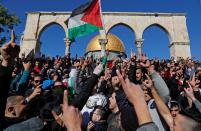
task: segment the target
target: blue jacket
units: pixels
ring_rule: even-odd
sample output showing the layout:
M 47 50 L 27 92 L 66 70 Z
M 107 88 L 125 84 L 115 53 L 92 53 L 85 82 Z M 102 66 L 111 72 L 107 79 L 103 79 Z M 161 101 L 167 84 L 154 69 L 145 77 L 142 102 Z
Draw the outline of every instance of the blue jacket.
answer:
M 47 80 L 43 81 L 42 88 L 44 90 L 46 90 L 51 89 L 52 85 L 53 87 L 54 81 L 49 79 L 50 80 Z

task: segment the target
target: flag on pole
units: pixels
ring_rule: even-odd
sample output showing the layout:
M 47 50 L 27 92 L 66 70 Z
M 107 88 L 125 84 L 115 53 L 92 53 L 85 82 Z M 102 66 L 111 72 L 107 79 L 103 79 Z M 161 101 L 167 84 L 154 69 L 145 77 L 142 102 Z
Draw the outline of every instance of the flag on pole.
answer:
M 101 15 L 100 0 L 92 0 L 92 1 L 85 4 L 73 10 L 71 15 L 67 21 L 66 22 L 66 23 L 68 27 L 68 39 L 72 42 L 74 42 L 76 37 L 83 36 L 95 31 L 103 29 L 103 24 Z

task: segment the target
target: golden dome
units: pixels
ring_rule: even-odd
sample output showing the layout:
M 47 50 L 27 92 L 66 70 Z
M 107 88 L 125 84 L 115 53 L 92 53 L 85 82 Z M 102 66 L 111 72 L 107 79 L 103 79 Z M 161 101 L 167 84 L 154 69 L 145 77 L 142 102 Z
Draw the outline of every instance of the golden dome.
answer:
M 123 42 L 115 35 L 111 33 L 108 33 L 107 36 L 108 42 L 106 46 L 106 50 L 112 51 L 125 53 L 125 48 Z M 99 39 L 101 38 L 100 35 L 98 35 L 94 37 L 89 43 L 86 49 L 86 52 L 90 52 L 99 51 L 101 50 L 101 47 L 99 43 Z

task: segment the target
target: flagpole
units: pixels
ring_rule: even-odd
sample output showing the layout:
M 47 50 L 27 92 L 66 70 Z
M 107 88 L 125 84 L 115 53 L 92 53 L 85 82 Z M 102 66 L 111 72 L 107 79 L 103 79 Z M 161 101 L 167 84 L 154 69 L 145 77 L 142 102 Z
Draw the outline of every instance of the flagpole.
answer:
M 106 36 L 105 24 L 102 13 L 102 9 L 101 0 L 98 0 L 100 5 L 100 10 L 101 18 L 103 26 L 103 29 Z
M 101 1 L 99 0 L 98 0 L 100 7 L 100 11 L 101 19 L 103 26 L 103 32 L 105 34 L 102 34 L 102 32 L 99 31 L 100 35 L 101 35 L 101 39 L 99 39 L 99 41 L 101 48 L 101 55 L 102 57 L 105 56 L 106 45 L 108 41 L 107 38 L 107 34 L 105 28 L 105 23 L 103 18 L 102 11 Z M 104 35 L 104 37 L 102 36 Z
M 200 8 L 201 6 L 201 0 L 200 1 Z

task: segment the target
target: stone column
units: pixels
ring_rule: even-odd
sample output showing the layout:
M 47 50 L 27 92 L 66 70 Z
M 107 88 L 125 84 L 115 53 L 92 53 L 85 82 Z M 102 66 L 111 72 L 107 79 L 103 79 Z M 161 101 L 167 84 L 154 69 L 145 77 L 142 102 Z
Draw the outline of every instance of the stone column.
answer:
M 64 38 L 64 41 L 66 46 L 65 55 L 70 55 L 70 41 L 66 38 Z
M 34 57 L 35 52 L 38 40 L 36 39 L 23 39 L 23 41 L 21 43 L 20 48 L 20 52 L 19 57 L 22 57 L 22 55 L 25 55 L 25 57 L 29 56 L 30 57 Z
M 144 39 L 136 39 L 135 43 L 137 48 L 137 55 L 140 56 L 142 55 L 142 46 Z
M 108 39 L 99 39 L 99 43 L 101 47 L 101 56 L 104 56 L 105 54 L 106 46 L 108 42 Z
M 177 57 L 183 57 L 184 59 L 189 58 L 191 58 L 191 56 L 190 43 L 188 42 L 173 42 L 169 45 L 170 51 L 170 57 L 175 57 L 173 58 L 177 59 Z
M 38 40 L 37 41 L 35 49 L 34 56 L 35 58 L 39 58 L 41 55 L 41 49 L 40 51 L 42 43 L 42 42 Z
M 36 48 L 38 40 L 37 34 L 39 33 L 38 31 L 40 19 L 40 12 L 37 12 L 33 13 L 28 13 L 27 16 L 26 24 L 24 33 L 23 34 L 20 44 L 20 53 L 19 55 L 21 58 L 22 54 L 26 56 L 24 57 L 34 57 L 35 55 Z

